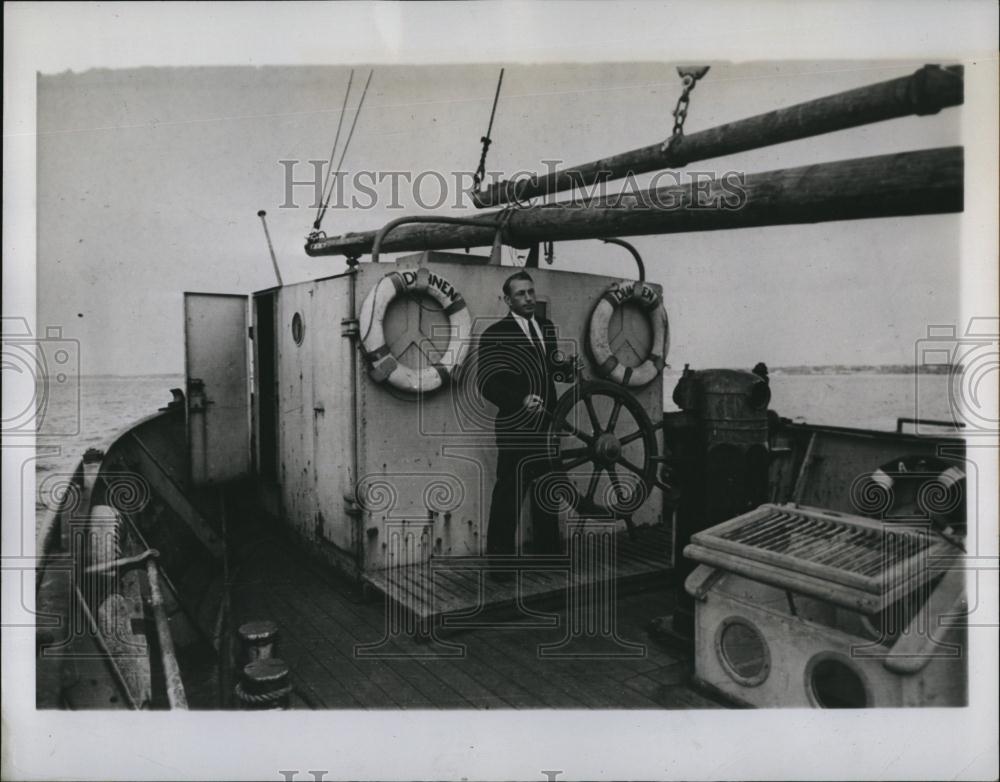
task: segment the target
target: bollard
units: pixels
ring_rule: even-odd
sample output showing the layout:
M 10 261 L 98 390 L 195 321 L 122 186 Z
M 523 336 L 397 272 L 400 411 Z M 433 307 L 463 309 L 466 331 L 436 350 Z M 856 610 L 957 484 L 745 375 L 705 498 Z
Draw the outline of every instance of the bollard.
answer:
M 253 661 L 244 667 L 242 679 L 235 687 L 235 693 L 242 707 L 247 710 L 272 710 L 287 709 L 292 688 L 289 679 L 289 667 L 284 661 L 273 657 Z
M 238 632 L 241 640 L 244 664 L 275 657 L 277 652 L 276 648 L 278 636 L 278 628 L 276 622 L 264 620 L 247 622 L 240 626 Z

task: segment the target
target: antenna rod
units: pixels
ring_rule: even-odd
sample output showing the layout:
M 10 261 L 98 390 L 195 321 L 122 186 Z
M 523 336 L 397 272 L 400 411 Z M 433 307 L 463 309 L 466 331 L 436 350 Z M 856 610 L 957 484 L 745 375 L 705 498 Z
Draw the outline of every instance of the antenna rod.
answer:
M 262 209 L 258 211 L 257 215 L 261 220 L 275 274 L 277 279 L 278 287 L 282 287 L 283 283 L 280 271 L 269 233 L 266 221 L 266 211 Z
M 473 182 L 474 188 L 477 192 L 485 174 L 486 157 L 492 141 L 491 134 L 494 121 L 504 75 L 505 69 L 501 68 L 495 94 L 488 126 L 485 136 L 481 137 L 482 149 L 480 160 L 476 171 L 473 177 Z

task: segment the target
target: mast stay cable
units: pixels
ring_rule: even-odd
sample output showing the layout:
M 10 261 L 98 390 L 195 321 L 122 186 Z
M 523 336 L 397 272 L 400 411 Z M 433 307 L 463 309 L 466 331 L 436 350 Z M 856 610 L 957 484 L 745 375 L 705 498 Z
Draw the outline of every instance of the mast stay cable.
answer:
M 350 72 L 349 79 L 345 93 L 341 110 L 334 142 L 330 154 L 328 163 L 327 174 L 323 184 L 322 193 L 322 199 L 317 208 L 317 214 L 313 225 L 314 231 L 319 229 L 326 203 L 328 203 L 327 189 L 333 167 L 334 158 L 339 142 L 344 117 L 353 81 L 354 73 L 353 67 Z
M 336 172 L 332 176 L 332 183 L 328 194 L 314 224 L 314 229 L 318 231 L 321 222 L 325 214 L 336 183 L 336 179 L 340 173 L 343 162 L 350 144 L 366 98 L 367 93 L 373 74 L 373 69 L 371 69 L 365 84 L 349 133 L 337 164 Z

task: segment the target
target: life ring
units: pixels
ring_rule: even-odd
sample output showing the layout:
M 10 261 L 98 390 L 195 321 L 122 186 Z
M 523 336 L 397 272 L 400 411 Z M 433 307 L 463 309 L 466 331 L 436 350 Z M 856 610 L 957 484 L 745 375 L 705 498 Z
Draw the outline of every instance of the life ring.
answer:
M 387 382 L 394 387 L 411 393 L 425 393 L 433 391 L 448 383 L 450 378 L 463 361 L 468 351 L 471 328 L 471 317 L 463 296 L 445 278 L 425 268 L 396 271 L 384 276 L 367 295 L 362 305 L 360 316 L 362 346 L 372 380 L 379 383 Z M 451 327 L 451 337 L 448 347 L 439 362 L 419 370 L 401 364 L 391 353 L 385 341 L 383 321 L 390 302 L 403 293 L 425 293 L 440 303 Z
M 642 387 L 653 381 L 665 366 L 665 357 L 669 349 L 669 329 L 667 315 L 661 303 L 660 295 L 649 285 L 644 282 L 623 281 L 613 284 L 602 294 L 591 315 L 589 327 L 589 347 L 598 375 L 628 387 Z M 648 313 L 651 320 L 653 335 L 651 351 L 640 366 L 634 368 L 623 366 L 613 353 L 610 346 L 608 329 L 611 317 L 617 309 L 629 301 L 636 303 Z

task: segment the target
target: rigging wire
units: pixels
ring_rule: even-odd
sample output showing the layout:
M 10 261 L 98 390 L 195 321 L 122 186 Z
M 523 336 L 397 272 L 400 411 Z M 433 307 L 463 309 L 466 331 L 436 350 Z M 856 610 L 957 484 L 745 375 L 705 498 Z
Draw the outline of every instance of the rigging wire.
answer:
M 336 171 L 333 175 L 333 185 L 336 185 L 336 177 L 339 176 L 343 162 L 350 144 L 366 98 L 367 93 L 373 74 L 373 69 L 371 69 L 365 84 L 353 121 L 338 162 Z M 314 225 L 315 230 L 319 230 L 319 226 L 323 218 L 328 207 L 330 197 L 334 191 L 332 185 Z
M 315 230 L 319 229 L 323 208 L 330 198 L 327 194 L 327 189 L 333 168 L 333 161 L 339 142 L 344 117 L 353 81 L 354 73 L 354 69 L 351 69 L 336 132 L 335 138 L 329 158 L 326 178 L 324 182 L 322 191 L 323 199 L 317 209 L 317 214 L 313 226 Z
M 478 190 L 485 174 L 485 169 L 487 153 L 492 141 L 491 134 L 504 75 L 505 68 L 501 68 L 496 89 L 490 117 L 486 134 L 479 139 L 483 144 L 481 155 L 477 169 L 473 177 L 473 184 L 475 189 Z

